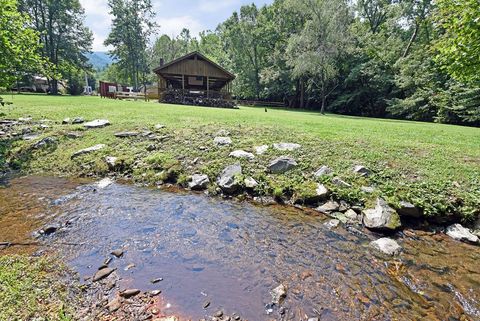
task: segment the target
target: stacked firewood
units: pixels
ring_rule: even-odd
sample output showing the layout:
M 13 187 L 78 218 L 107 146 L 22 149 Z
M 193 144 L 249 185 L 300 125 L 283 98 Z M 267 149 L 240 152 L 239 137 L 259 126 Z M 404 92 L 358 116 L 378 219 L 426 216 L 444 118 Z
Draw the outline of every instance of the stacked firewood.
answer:
M 164 94 L 162 102 L 166 103 L 175 104 L 179 104 L 199 106 L 215 107 L 224 108 L 236 108 L 236 104 L 233 101 L 220 98 L 208 98 L 204 96 L 200 95 L 183 95 L 182 90 L 169 90 Z

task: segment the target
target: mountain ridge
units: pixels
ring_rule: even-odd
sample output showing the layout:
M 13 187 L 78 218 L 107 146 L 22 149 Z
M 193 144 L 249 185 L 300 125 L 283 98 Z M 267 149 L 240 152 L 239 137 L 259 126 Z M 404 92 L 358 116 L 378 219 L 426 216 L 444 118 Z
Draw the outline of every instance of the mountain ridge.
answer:
M 85 55 L 88 59 L 89 63 L 93 66 L 94 69 L 98 70 L 102 70 L 114 62 L 114 59 L 106 52 L 98 51 L 94 51 L 90 53 L 88 53 Z

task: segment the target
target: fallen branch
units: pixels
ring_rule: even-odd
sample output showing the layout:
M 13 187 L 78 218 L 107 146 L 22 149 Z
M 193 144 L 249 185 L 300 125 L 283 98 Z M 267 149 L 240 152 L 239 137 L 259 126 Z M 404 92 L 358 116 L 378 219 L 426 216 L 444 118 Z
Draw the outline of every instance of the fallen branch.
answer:
M 3 249 L 8 248 L 14 246 L 37 246 L 41 245 L 45 246 L 46 244 L 47 246 L 49 245 L 44 243 L 38 242 L 0 242 L 0 249 Z M 76 246 L 84 245 L 86 243 L 75 243 L 61 242 L 57 242 L 53 244 L 63 245 Z

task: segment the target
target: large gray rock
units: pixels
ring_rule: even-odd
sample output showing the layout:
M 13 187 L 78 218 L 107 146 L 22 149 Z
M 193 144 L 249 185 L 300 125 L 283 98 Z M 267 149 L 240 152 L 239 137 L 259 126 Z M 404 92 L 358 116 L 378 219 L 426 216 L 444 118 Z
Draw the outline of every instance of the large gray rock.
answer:
M 47 137 L 35 143 L 32 147 L 34 149 L 38 149 L 53 145 L 57 142 L 55 138 L 51 137 Z
M 317 184 L 316 193 L 316 197 L 319 199 L 323 199 L 327 198 L 328 194 L 329 194 L 329 190 L 322 184 Z
M 356 165 L 353 169 L 353 172 L 362 176 L 369 176 L 371 173 L 371 171 L 367 168 L 364 166 L 360 165 Z
M 97 145 L 87 148 L 80 150 L 72 154 L 71 159 L 72 157 L 72 159 L 81 155 L 86 154 L 97 151 L 102 149 L 107 145 L 103 144 L 97 144 Z
M 82 117 L 77 117 L 73 119 L 72 124 L 80 124 L 84 123 L 84 118 Z
M 418 218 L 422 216 L 422 211 L 414 205 L 410 203 L 405 201 L 401 201 L 397 210 L 398 214 L 402 216 L 406 216 L 411 217 Z
M 219 136 L 214 138 L 214 144 L 216 144 L 218 146 L 224 146 L 231 145 L 232 143 L 232 141 L 230 137 L 223 137 Z
M 202 190 L 206 188 L 210 182 L 210 181 L 207 175 L 201 174 L 194 174 L 193 176 L 192 174 L 191 181 L 188 185 L 190 189 L 195 190 Z
M 327 166 L 325 165 L 321 166 L 314 174 L 315 177 L 320 177 L 328 175 L 331 175 L 333 172 L 333 170 Z
M 316 208 L 316 210 L 322 213 L 330 213 L 338 210 L 339 209 L 339 205 L 337 202 L 333 201 L 329 201 Z
M 463 242 L 474 243 L 479 243 L 479 238 L 478 236 L 473 234 L 470 230 L 464 227 L 460 224 L 454 224 L 448 227 L 447 226 L 446 234 L 452 238 Z
M 104 119 L 99 119 L 89 122 L 85 123 L 84 126 L 86 128 L 99 128 L 104 127 L 110 125 L 110 123 L 108 120 Z
M 358 219 L 358 215 L 353 209 L 349 209 L 344 213 L 346 220 L 347 218 L 347 222 L 356 222 L 360 219 Z
M 258 182 L 253 178 L 252 177 L 248 177 L 244 179 L 244 183 L 246 188 L 254 189 L 255 188 L 258 186 Z
M 114 134 L 114 136 L 120 138 L 135 137 L 140 135 L 140 133 L 135 131 L 125 131 L 123 132 L 118 132 Z
M 367 209 L 363 211 L 363 222 L 366 227 L 371 229 L 386 230 L 394 230 L 400 227 L 401 223 L 400 218 L 397 212 L 393 209 L 382 199 L 378 198 L 376 206 L 374 209 Z
M 381 238 L 379 239 L 371 242 L 370 245 L 373 248 L 387 255 L 391 256 L 398 255 L 402 249 L 402 248 L 395 240 L 388 238 Z
M 293 168 L 298 165 L 296 161 L 294 159 L 290 157 L 283 156 L 277 158 L 271 162 L 270 163 L 268 167 L 268 171 L 275 174 L 282 173 L 283 173 Z
M 256 157 L 253 154 L 242 150 L 235 150 L 229 154 L 229 156 L 237 158 L 241 158 L 251 160 L 252 160 Z
M 301 148 L 301 145 L 294 143 L 285 143 L 281 142 L 283 143 L 277 143 L 273 144 L 273 147 L 278 150 L 281 151 L 292 151 Z
M 255 151 L 257 155 L 261 155 L 265 153 L 269 148 L 269 146 L 267 145 L 260 145 L 262 146 L 258 146 L 254 147 Z
M 69 132 L 64 135 L 67 137 L 73 139 L 77 139 L 82 137 L 83 135 L 79 133 L 75 132 Z
M 241 165 L 237 163 L 233 165 L 228 166 L 222 171 L 217 180 L 217 183 L 222 190 L 226 193 L 233 193 L 237 191 L 241 188 L 241 182 L 238 177 L 242 174 L 242 170 Z

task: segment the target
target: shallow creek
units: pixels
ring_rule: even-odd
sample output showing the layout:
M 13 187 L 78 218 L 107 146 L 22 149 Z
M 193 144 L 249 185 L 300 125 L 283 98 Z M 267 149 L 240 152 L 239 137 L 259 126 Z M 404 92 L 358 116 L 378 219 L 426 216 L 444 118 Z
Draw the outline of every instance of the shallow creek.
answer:
M 120 276 L 120 288 L 138 288 L 145 291 L 160 287 L 167 312 L 197 320 L 221 308 L 228 314 L 235 312 L 250 321 L 280 319 L 279 308 L 274 306 L 271 315 L 266 314 L 271 300 L 270 291 L 282 282 L 288 289 L 284 304 L 284 320 L 304 320 L 308 317 L 317 317 L 321 320 L 480 320 L 480 248 L 452 240 L 444 235 L 411 230 L 394 236 L 405 251 L 396 258 L 379 258 L 368 246 L 369 242 L 381 237 L 358 226 L 341 226 L 331 229 L 325 223 L 327 218 L 293 208 L 279 207 L 258 207 L 246 202 L 228 201 L 192 193 L 176 193 L 115 183 L 102 189 L 94 189 L 91 182 L 47 177 L 26 177 L 9 180 L 0 191 L 0 241 L 33 242 L 32 232 L 50 223 L 69 224 L 41 241 L 45 244 L 38 247 L 19 246 L 1 250 L 0 255 L 15 252 L 34 253 L 48 246 L 84 278 L 93 275 L 112 250 L 122 247 L 124 255 L 110 264 Z M 164 279 L 159 285 L 153 285 L 149 280 L 160 277 Z M 205 301 L 212 302 L 207 309 L 203 308 Z

